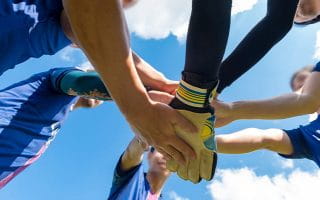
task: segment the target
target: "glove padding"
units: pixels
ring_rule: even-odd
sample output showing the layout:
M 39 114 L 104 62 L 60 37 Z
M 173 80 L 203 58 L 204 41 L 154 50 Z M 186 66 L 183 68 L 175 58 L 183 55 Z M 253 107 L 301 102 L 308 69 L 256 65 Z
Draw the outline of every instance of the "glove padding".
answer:
M 196 113 L 184 110 L 178 110 L 181 114 L 192 122 L 198 128 L 199 132 L 195 134 L 188 133 L 180 129 L 176 130 L 177 134 L 189 144 L 193 148 L 196 153 L 197 157 L 195 160 L 191 160 L 184 166 L 179 164 L 175 161 L 171 160 L 167 162 L 167 168 L 173 172 L 177 172 L 178 176 L 185 180 L 189 180 L 195 183 L 199 183 L 203 179 L 210 181 L 214 176 L 217 163 L 217 155 L 215 151 L 216 150 L 216 146 L 214 138 L 214 123 L 215 117 L 210 113 Z

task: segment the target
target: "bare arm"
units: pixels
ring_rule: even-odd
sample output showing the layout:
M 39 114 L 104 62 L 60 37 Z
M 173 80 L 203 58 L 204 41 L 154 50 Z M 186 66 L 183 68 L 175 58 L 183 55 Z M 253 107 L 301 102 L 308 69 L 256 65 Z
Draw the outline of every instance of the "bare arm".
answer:
M 143 158 L 143 154 L 147 148 L 148 146 L 135 137 L 129 144 L 122 157 L 120 166 L 123 171 L 127 171 L 138 165 L 142 162 Z
M 154 102 L 149 98 L 136 70 L 130 49 L 128 31 L 120 0 L 63 0 L 65 10 L 71 24 L 71 27 L 80 46 L 96 69 L 117 105 L 131 125 L 138 129 L 141 137 L 156 148 L 162 153 L 171 153 L 170 146 L 175 146 L 175 151 L 176 159 L 183 163 L 184 159 L 187 159 L 195 155 L 192 148 L 181 139 L 176 136 L 174 126 L 180 126 L 190 132 L 195 132 L 196 128 L 176 111 L 164 104 Z
M 155 69 L 138 55 L 134 52 L 133 53 L 133 59 L 136 66 L 137 71 L 141 79 L 145 86 L 147 86 L 155 90 L 167 92 L 171 94 L 173 94 L 177 88 L 179 83 L 180 82 L 170 80 L 166 78 L 163 74 Z
M 273 98 L 264 100 L 256 101 L 242 101 L 230 103 L 214 102 L 213 105 L 216 109 L 216 113 L 218 117 L 218 123 L 219 120 L 228 119 L 229 122 L 236 120 L 243 119 L 280 119 L 292 117 L 300 115 L 309 114 L 315 112 L 319 109 L 320 105 L 320 72 L 313 72 L 309 78 L 307 79 L 301 92 L 299 93 L 291 93 L 283 95 Z
M 150 104 L 143 86 L 135 69 L 129 44 L 129 39 L 127 33 L 127 28 L 120 2 L 117 0 L 110 0 L 106 1 L 98 0 L 85 1 L 71 0 L 64 0 L 64 7 L 71 23 L 72 29 L 80 46 L 96 69 L 112 94 L 113 99 L 115 100 L 124 114 L 125 114 L 134 109 L 125 103 L 129 96 L 134 102 L 138 101 L 145 102 L 145 104 Z M 124 88 L 128 88 L 127 92 L 122 92 Z M 105 67 L 107 66 L 115 66 L 113 67 Z

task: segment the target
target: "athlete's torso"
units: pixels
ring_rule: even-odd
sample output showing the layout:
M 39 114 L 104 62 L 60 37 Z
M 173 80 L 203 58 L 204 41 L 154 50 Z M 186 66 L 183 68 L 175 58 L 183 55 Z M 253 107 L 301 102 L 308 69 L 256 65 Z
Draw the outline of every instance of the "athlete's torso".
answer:
M 71 106 L 78 98 L 57 92 L 52 85 L 52 70 L 37 74 L 28 79 L 15 84 L 0 91 L 0 189 L 20 172 L 39 158 L 60 129 L 62 123 L 66 118 Z
M 114 176 L 112 186 L 108 200 L 128 200 L 126 199 L 135 200 L 157 200 L 160 198 L 156 195 L 151 193 L 151 189 L 145 173 L 144 174 L 143 168 L 141 164 L 136 167 L 128 172 L 119 172 L 119 163 L 121 159 L 120 159 L 117 165 Z
M 60 25 L 60 15 L 63 9 L 62 0 L 2 0 L 0 6 L 0 75 L 8 69 L 13 68 L 18 64 L 23 62 L 32 57 L 37 58 L 43 55 L 50 55 L 54 54 L 61 49 L 71 43 L 70 42 L 65 35 Z

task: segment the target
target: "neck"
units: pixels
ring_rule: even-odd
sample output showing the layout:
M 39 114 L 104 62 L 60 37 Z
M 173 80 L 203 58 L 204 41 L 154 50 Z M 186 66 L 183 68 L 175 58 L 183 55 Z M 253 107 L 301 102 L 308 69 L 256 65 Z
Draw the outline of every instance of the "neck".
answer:
M 155 172 L 149 171 L 147 174 L 147 179 L 149 183 L 151 190 L 152 193 L 158 195 L 160 195 L 162 189 L 168 177 L 168 176 L 163 175 Z

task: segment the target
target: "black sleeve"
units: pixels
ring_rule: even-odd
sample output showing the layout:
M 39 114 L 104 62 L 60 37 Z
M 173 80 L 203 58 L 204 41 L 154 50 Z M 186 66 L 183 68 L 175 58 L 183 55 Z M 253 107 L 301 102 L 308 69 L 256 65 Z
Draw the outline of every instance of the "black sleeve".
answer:
M 198 79 L 203 83 L 213 82 L 217 80 L 220 66 L 224 54 L 229 32 L 232 0 L 192 0 L 192 9 L 190 21 L 187 38 L 186 51 L 186 59 L 184 71 L 184 74 L 196 74 L 201 77 Z M 199 83 L 187 82 L 193 85 L 199 85 Z
M 289 32 L 292 27 L 294 18 L 298 3 L 298 0 L 268 0 L 268 6 L 266 15 L 250 32 L 241 42 L 237 47 L 224 61 L 221 66 L 220 73 L 220 84 L 218 90 L 219 94 L 226 87 L 230 85 L 242 75 L 246 72 L 252 67 L 276 44 Z

